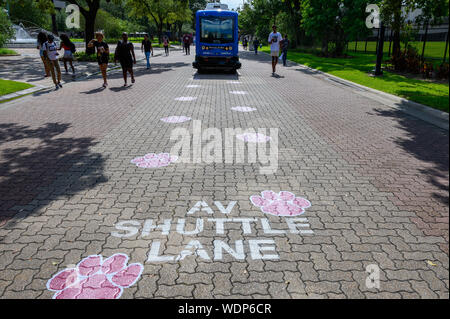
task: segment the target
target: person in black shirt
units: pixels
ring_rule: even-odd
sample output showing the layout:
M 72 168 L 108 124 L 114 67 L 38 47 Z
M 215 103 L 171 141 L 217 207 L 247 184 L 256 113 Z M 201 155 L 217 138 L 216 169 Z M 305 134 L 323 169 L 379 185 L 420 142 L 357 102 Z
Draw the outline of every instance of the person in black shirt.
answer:
M 146 33 L 144 36 L 144 40 L 142 41 L 141 50 L 142 51 L 145 53 L 147 65 L 147 69 L 151 68 L 150 67 L 150 52 L 153 57 L 153 49 L 151 41 L 150 42 L 149 37 Z
M 122 35 L 122 40 L 118 42 L 115 53 L 115 62 L 116 64 L 118 59 L 122 67 L 124 82 L 124 86 L 127 86 L 127 72 L 129 72 L 131 77 L 131 83 L 135 83 L 134 73 L 133 72 L 133 64 L 136 64 L 136 59 L 132 42 L 128 42 L 128 35 L 124 32 Z
M 290 42 L 288 38 L 288 35 L 286 34 L 281 42 L 281 47 L 283 56 L 282 61 L 283 59 L 283 66 L 287 66 L 287 56 Z
M 253 44 L 255 53 L 256 56 L 258 54 L 258 50 L 260 45 L 260 40 L 259 42 L 258 38 L 256 38 L 253 40 Z
M 191 39 L 189 35 L 187 34 L 186 33 L 183 40 L 184 44 L 184 50 L 186 53 L 186 55 L 190 55 L 190 49 Z
M 95 47 L 97 51 L 97 61 L 99 65 L 102 75 L 104 82 L 103 87 L 106 88 L 108 84 L 107 81 L 107 73 L 106 73 L 108 65 L 109 59 L 109 53 L 110 53 L 108 44 L 102 40 L 105 38 L 101 32 L 97 32 L 95 35 L 96 39 L 91 40 L 88 44 L 88 47 L 91 48 Z

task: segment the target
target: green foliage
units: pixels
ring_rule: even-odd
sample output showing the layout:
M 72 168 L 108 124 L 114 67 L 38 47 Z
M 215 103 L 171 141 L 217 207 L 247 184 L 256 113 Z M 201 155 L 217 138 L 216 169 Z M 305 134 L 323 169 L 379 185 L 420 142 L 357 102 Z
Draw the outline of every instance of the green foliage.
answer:
M 43 6 L 43 2 L 37 2 L 33 0 L 18 0 L 16 1 L 9 1 L 9 6 L 10 10 L 9 15 L 10 18 L 13 23 L 17 23 L 21 22 L 25 25 L 36 25 L 44 29 L 51 29 L 51 22 L 50 15 L 48 12 L 47 7 Z
M 13 30 L 11 22 L 8 17 L 6 13 L 0 8 L 0 48 L 4 46 L 8 40 L 12 39 L 14 36 L 14 30 Z
M 359 84 L 398 96 L 439 109 L 448 113 L 449 111 L 449 87 L 448 83 L 436 83 L 408 77 L 387 71 L 385 71 L 382 77 L 369 77 L 368 73 L 372 71 L 374 66 L 374 54 L 352 53 L 352 57 L 348 58 L 327 58 L 302 52 L 298 50 L 292 50 L 289 54 L 289 59 L 293 61 L 322 71 Z M 270 52 L 270 47 L 264 47 L 262 51 Z M 446 71 L 444 66 L 443 72 Z
M 13 81 L 8 80 L 0 79 L 0 96 L 13 93 L 19 91 L 27 89 L 34 86 L 27 83 L 25 83 Z
M 88 54 L 82 51 L 80 52 L 78 51 L 74 53 L 74 55 L 75 59 L 80 62 L 97 62 L 97 55 L 95 54 Z M 110 59 L 108 60 L 113 61 L 114 59 L 114 54 L 112 53 L 110 53 Z

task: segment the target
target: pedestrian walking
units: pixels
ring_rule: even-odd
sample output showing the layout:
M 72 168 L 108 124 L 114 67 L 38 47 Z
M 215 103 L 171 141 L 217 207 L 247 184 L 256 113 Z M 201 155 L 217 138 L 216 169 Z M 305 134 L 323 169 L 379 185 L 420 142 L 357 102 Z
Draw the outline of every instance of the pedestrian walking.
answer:
M 169 56 L 169 40 L 167 36 L 165 36 L 163 40 L 163 44 L 166 56 Z
M 147 66 L 147 69 L 150 69 L 151 65 L 150 64 L 150 53 L 152 57 L 154 54 L 153 47 L 148 35 L 146 34 L 144 35 L 144 39 L 142 42 L 141 49 L 145 54 Z
M 54 40 L 54 36 L 50 34 L 47 38 L 48 38 L 48 41 L 44 44 L 45 48 L 45 53 L 49 70 L 50 70 L 51 76 L 57 90 L 62 87 L 61 80 L 61 72 L 59 64 L 58 55 L 59 57 L 58 48 Z
M 124 32 L 122 35 L 122 39 L 118 42 L 115 53 L 115 62 L 116 64 L 118 59 L 123 70 L 124 87 L 128 86 L 127 85 L 127 73 L 130 73 L 131 81 L 133 84 L 135 81 L 133 70 L 133 64 L 136 64 L 136 59 L 134 51 L 134 47 L 132 43 L 128 41 L 128 34 Z
M 243 46 L 244 50 L 247 50 L 248 42 L 248 41 L 246 37 L 244 37 L 243 42 Z
M 278 62 L 280 49 L 280 42 L 282 39 L 282 35 L 278 32 L 277 31 L 277 26 L 273 24 L 272 28 L 273 32 L 269 35 L 268 41 L 270 46 L 271 46 L 272 66 L 272 75 L 276 75 L 276 67 Z
M 45 72 L 45 77 L 49 77 L 50 75 L 50 71 L 45 54 L 45 48 L 44 44 L 48 41 L 47 34 L 43 32 L 39 32 L 38 36 L 37 37 L 37 49 L 39 50 L 41 59 L 43 63 Z
M 190 55 L 190 49 L 191 41 L 191 37 L 187 34 L 186 33 L 183 39 L 184 47 L 184 48 L 186 55 Z
M 107 80 L 107 69 L 109 61 L 109 56 L 110 52 L 108 44 L 104 41 L 104 37 L 103 33 L 99 32 L 98 31 L 95 35 L 95 39 L 91 40 L 88 44 L 89 49 L 90 48 L 96 48 L 97 52 L 97 61 L 102 74 L 103 80 L 104 81 L 103 86 L 105 89 L 108 85 Z
M 282 56 L 283 66 L 287 67 L 287 58 L 288 50 L 290 42 L 286 33 L 285 36 L 281 43 L 282 51 Z
M 75 45 L 71 42 L 69 38 L 65 33 L 60 36 L 61 42 L 59 50 L 64 49 L 64 52 L 63 59 L 66 75 L 68 72 L 68 68 L 67 64 L 69 63 L 72 70 L 72 76 L 75 77 L 75 69 L 73 63 L 74 58 L 73 57 L 73 53 L 75 53 L 76 49 Z
M 260 45 L 260 40 L 259 42 L 258 38 L 255 38 L 253 42 L 253 43 L 255 54 L 256 55 L 258 54 L 258 50 Z

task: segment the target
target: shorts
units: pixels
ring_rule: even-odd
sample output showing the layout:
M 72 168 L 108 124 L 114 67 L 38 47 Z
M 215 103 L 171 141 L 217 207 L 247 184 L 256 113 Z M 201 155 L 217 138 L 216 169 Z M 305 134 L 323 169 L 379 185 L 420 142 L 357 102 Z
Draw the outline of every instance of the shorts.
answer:
M 70 51 L 65 51 L 64 54 L 63 58 L 66 59 L 72 59 L 73 61 L 73 53 Z
M 109 60 L 109 59 L 110 58 L 106 57 L 101 56 L 103 57 L 99 57 L 98 56 L 97 61 L 99 65 L 105 64 L 108 64 Z
M 279 51 L 271 51 L 271 56 L 274 57 L 279 57 Z
M 133 63 L 132 59 L 125 59 L 123 60 L 119 60 L 121 65 L 122 69 L 127 69 L 132 68 L 133 64 Z

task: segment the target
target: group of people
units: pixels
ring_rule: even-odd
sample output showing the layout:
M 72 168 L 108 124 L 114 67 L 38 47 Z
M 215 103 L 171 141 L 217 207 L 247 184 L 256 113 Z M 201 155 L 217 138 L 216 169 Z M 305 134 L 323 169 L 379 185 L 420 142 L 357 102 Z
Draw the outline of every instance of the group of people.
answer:
M 76 75 L 73 63 L 74 59 L 74 55 L 76 48 L 67 35 L 63 34 L 60 36 L 61 42 L 59 49 L 55 41 L 55 36 L 42 32 L 38 34 L 37 47 L 40 51 L 40 56 L 44 65 L 45 73 L 45 77 L 51 76 L 55 85 L 56 89 L 62 88 L 61 79 L 61 71 L 59 63 L 59 55 L 58 51 L 64 49 L 64 54 L 62 59 L 67 74 L 69 64 L 74 77 Z M 122 38 L 117 44 L 114 56 L 114 63 L 119 62 L 123 72 L 124 86 L 128 86 L 127 82 L 128 72 L 130 75 L 131 83 L 135 83 L 135 79 L 132 65 L 136 64 L 136 58 L 133 44 L 128 41 L 128 34 L 123 32 Z M 98 64 L 102 75 L 104 88 L 108 87 L 107 74 L 107 70 L 110 59 L 110 52 L 108 44 L 104 40 L 104 36 L 102 32 L 96 32 L 95 37 L 88 44 L 88 48 L 93 49 L 96 55 Z M 147 69 L 151 69 L 150 60 L 150 56 L 154 56 L 153 47 L 148 35 L 145 35 L 141 45 L 141 51 L 145 54 L 147 65 Z M 165 40 L 164 47 L 169 46 L 168 40 Z
M 63 61 L 66 73 L 69 73 L 68 65 L 70 65 L 73 76 L 75 76 L 75 69 L 73 63 L 76 47 L 65 34 L 61 35 L 61 43 L 58 48 L 53 35 L 41 32 L 38 35 L 37 47 L 40 51 L 40 55 L 44 66 L 46 77 L 51 76 L 57 90 L 62 87 L 61 80 L 61 71 L 59 63 L 59 55 L 58 51 L 64 49 Z M 115 64 L 119 61 L 122 68 L 124 82 L 124 86 L 127 87 L 128 73 L 130 73 L 131 83 L 135 83 L 135 79 L 132 65 L 136 64 L 136 58 L 133 43 L 128 40 L 128 34 L 124 32 L 121 39 L 117 44 L 114 56 Z M 276 75 L 276 67 L 280 58 L 280 51 L 283 64 L 286 67 L 288 50 L 290 42 L 287 35 L 283 36 L 277 31 L 277 27 L 274 24 L 268 40 L 271 49 L 272 63 L 272 75 Z M 95 36 L 88 44 L 88 48 L 94 49 L 97 57 L 97 61 L 102 75 L 104 88 L 108 87 L 107 74 L 107 69 L 110 58 L 110 52 L 108 44 L 104 40 L 104 34 L 98 31 Z M 153 47 L 148 35 L 145 35 L 141 45 L 141 51 L 145 54 L 147 69 L 151 69 L 150 60 L 150 56 L 154 56 Z M 185 34 L 182 39 L 183 49 L 186 55 L 190 55 L 190 47 L 192 43 L 192 36 Z M 163 40 L 163 44 L 166 56 L 169 56 L 169 47 L 170 43 L 167 35 Z M 261 44 L 258 38 L 254 38 L 253 43 L 255 54 L 257 54 Z M 248 40 L 245 36 L 242 41 L 245 51 L 248 46 Z
M 45 77 L 52 77 L 56 89 L 62 88 L 61 79 L 61 71 L 59 63 L 59 51 L 64 49 L 63 60 L 66 73 L 69 73 L 68 64 L 70 65 L 72 71 L 72 75 L 75 76 L 75 69 L 73 63 L 73 55 L 76 51 L 76 48 L 67 35 L 63 34 L 60 36 L 61 42 L 58 48 L 53 35 L 40 32 L 37 38 L 37 48 L 40 52 L 40 56 L 44 65 L 45 73 Z

